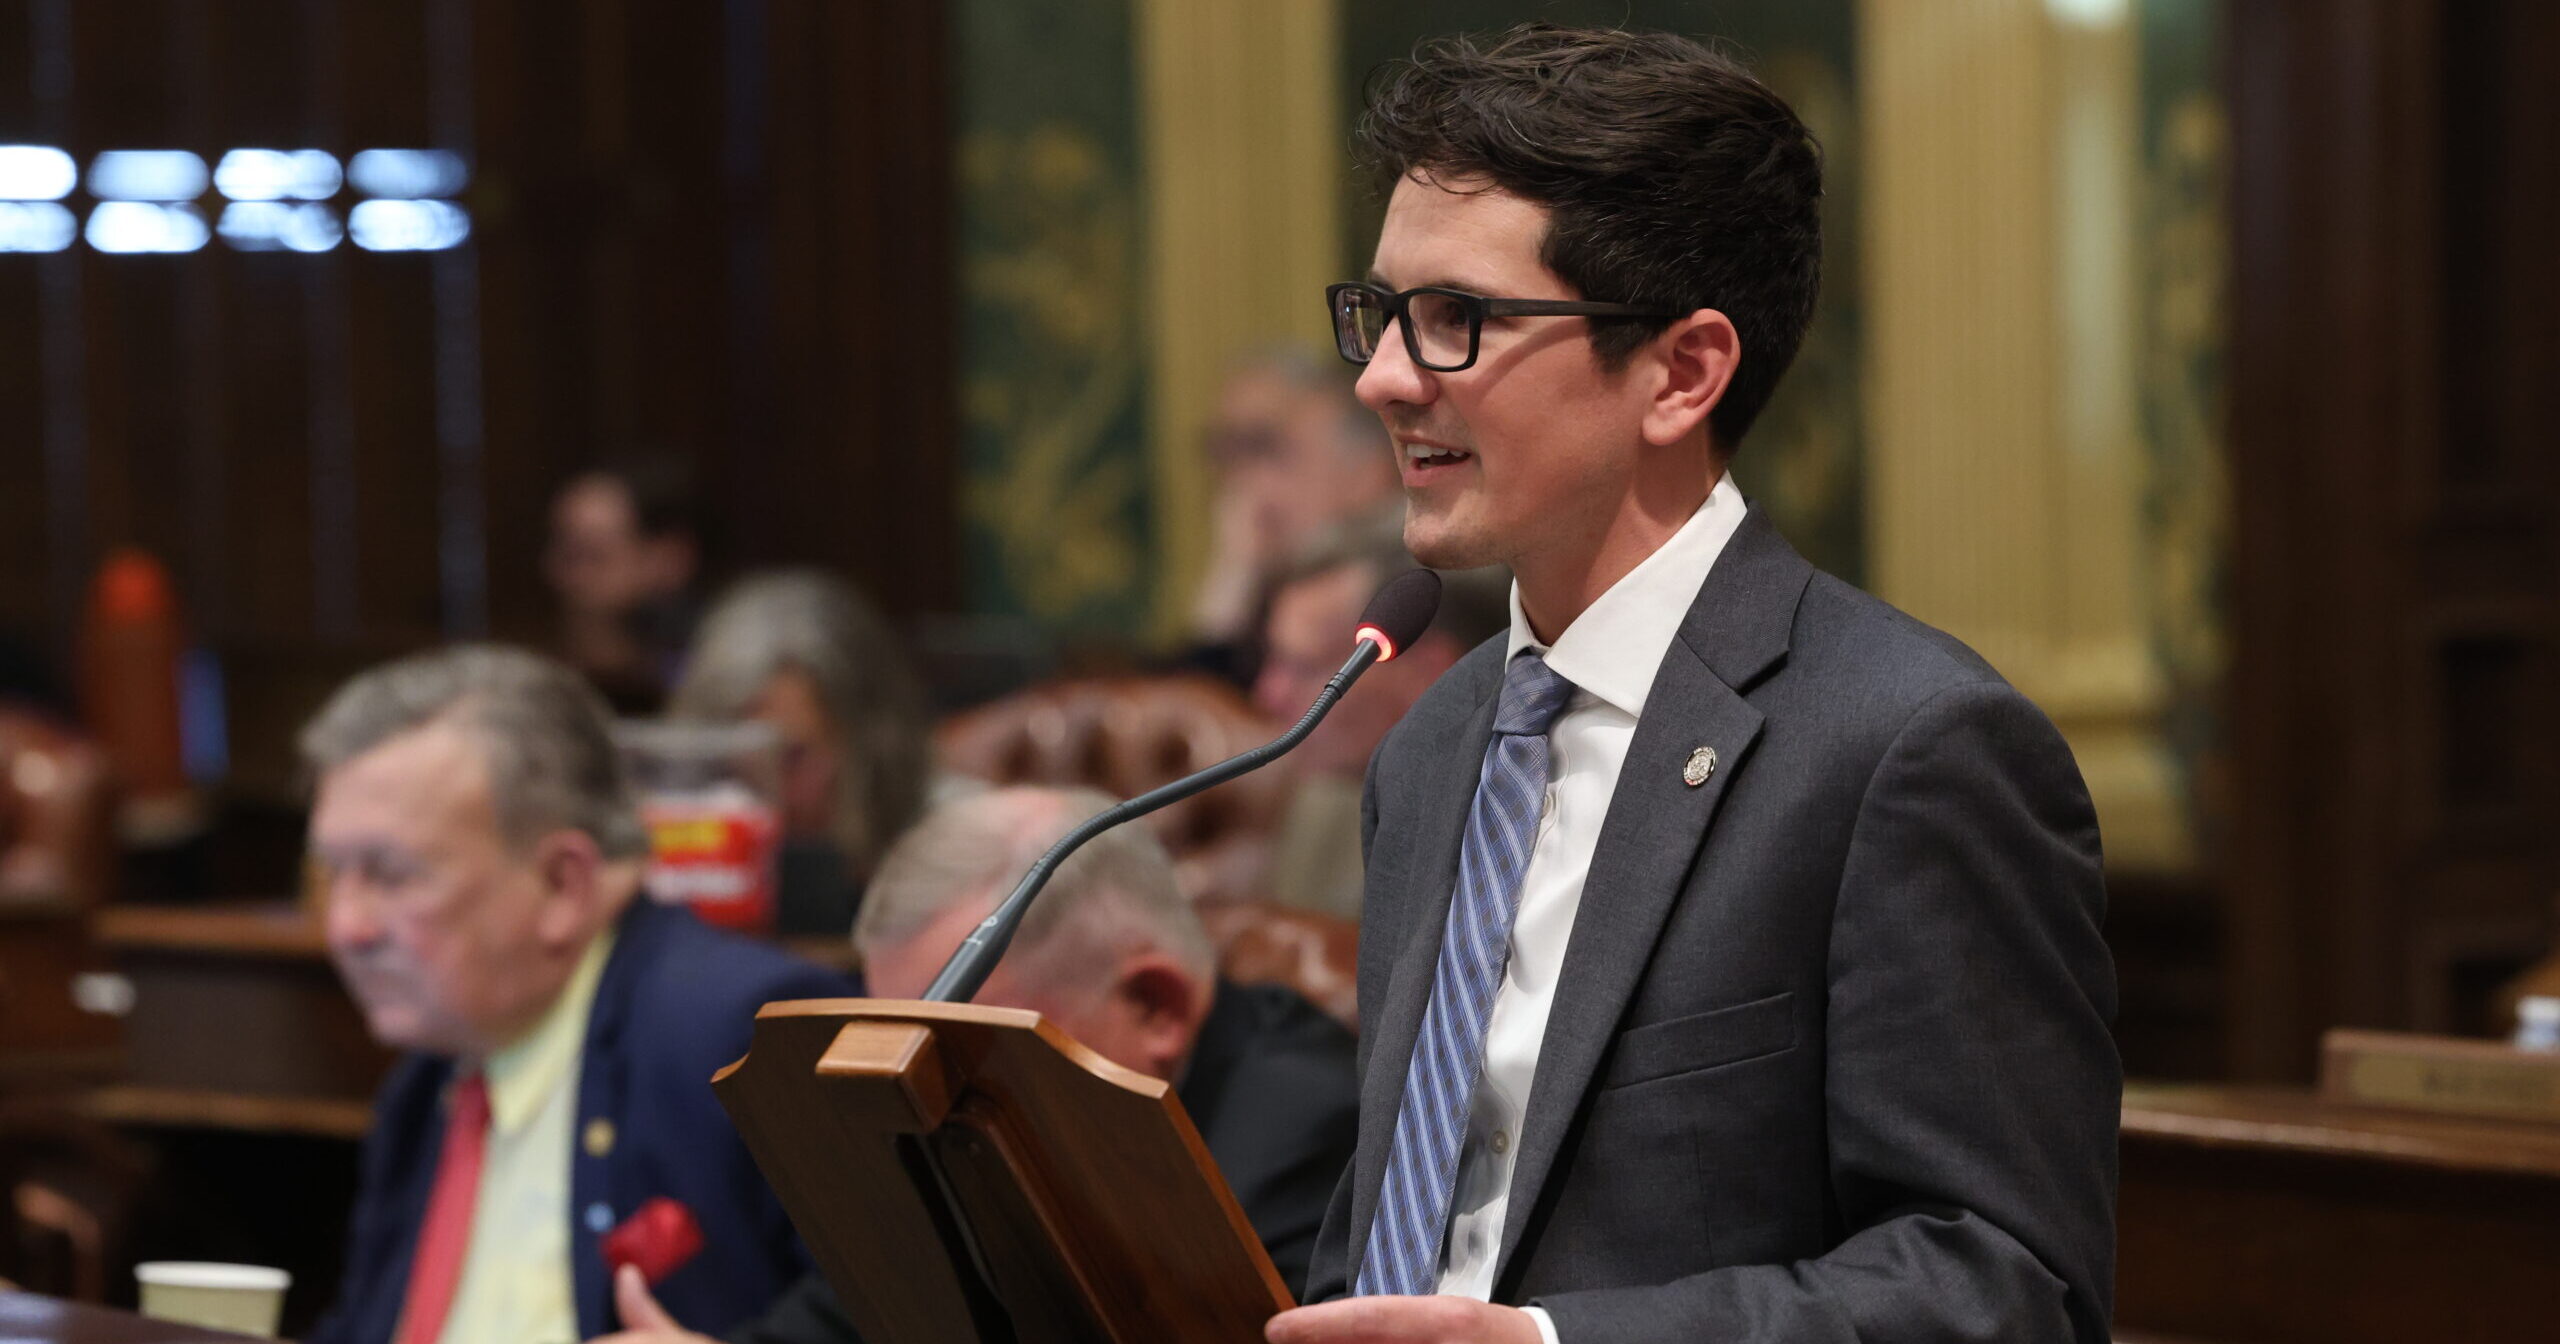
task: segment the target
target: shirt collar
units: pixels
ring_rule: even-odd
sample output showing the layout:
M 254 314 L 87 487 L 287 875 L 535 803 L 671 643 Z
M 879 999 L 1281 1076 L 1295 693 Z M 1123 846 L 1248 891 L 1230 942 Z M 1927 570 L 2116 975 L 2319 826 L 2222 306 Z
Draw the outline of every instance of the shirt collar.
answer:
M 491 1127 L 494 1133 L 512 1133 L 524 1126 L 563 1085 L 579 1059 L 592 1006 L 616 934 L 610 927 L 592 941 L 562 991 L 530 1032 L 487 1058 L 483 1067 L 489 1090 Z
M 1539 643 L 1530 629 L 1515 580 L 1510 596 L 1511 624 L 1505 661 L 1527 648 L 1541 654 L 1553 670 L 1584 692 L 1634 717 L 1640 717 L 1654 677 L 1706 577 L 1748 511 L 1730 472 L 1724 474 L 1694 514 L 1666 541 L 1608 589 L 1548 646 Z

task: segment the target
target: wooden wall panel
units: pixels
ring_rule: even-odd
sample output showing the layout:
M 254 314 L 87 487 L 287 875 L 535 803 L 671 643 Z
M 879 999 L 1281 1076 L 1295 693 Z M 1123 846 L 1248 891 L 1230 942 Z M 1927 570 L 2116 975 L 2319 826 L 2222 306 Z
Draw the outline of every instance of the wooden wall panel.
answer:
M 523 635 L 542 630 L 550 606 L 538 580 L 537 558 L 544 527 L 546 492 L 587 447 L 580 432 L 589 369 L 572 354 L 579 349 L 577 219 L 585 198 L 573 142 L 565 137 L 576 120 L 576 51 L 573 34 L 561 21 L 570 6 L 473 5 L 470 14 L 471 107 L 478 153 L 473 198 L 480 231 L 475 241 L 484 417 L 490 450 L 486 462 L 491 621 L 499 631 Z
M 2275 0 L 2230 8 L 2235 148 L 2233 763 L 2230 881 L 2235 1068 L 2246 1077 L 2307 1077 L 2318 1032 L 2334 1025 L 2493 1033 L 2498 985 L 2550 946 L 2560 860 L 2560 711 L 2549 692 L 2560 674 L 2560 476 L 2545 443 L 2560 397 L 2560 271 L 2547 244 L 2560 224 L 2560 96 L 2546 75 L 2560 60 L 2560 12 L 2531 0 Z
M 621 128 L 624 204 L 616 271 L 600 283 L 600 299 L 621 309 L 598 312 L 599 328 L 619 325 L 632 334 L 616 374 L 631 414 L 609 427 L 608 442 L 686 444 L 733 450 L 725 411 L 735 400 L 735 336 L 689 348 L 664 338 L 664 332 L 724 332 L 731 281 L 724 248 L 730 226 L 754 226 L 754 209 L 731 216 L 724 201 L 722 151 L 736 104 L 722 65 L 700 59 L 700 51 L 727 51 L 723 6 L 660 6 L 622 29 L 627 70 L 615 81 L 611 120 Z
M 227 450 L 222 485 L 201 507 L 220 519 L 224 568 L 210 585 L 203 618 L 234 639 L 285 642 L 314 629 L 310 579 L 314 505 L 309 410 L 315 399 L 311 283 L 318 275 L 306 257 L 284 252 L 242 255 L 228 269 L 233 280 L 223 333 L 231 363 L 218 433 Z
M 30 632 L 41 629 L 47 618 L 48 539 L 42 420 L 33 413 L 43 404 L 43 358 L 36 341 L 42 314 L 41 265 L 31 257 L 0 258 L 0 275 L 0 411 L 10 422 L 0 426 L 0 630 Z M 8 120 L 0 119 L 0 143 L 17 134 Z M 7 49 L 0 46 L 0 62 L 10 58 Z
M 310 476 L 308 407 L 313 393 L 308 356 L 311 259 L 297 254 L 242 253 L 216 246 L 192 268 L 210 279 L 210 298 L 191 309 L 190 345 L 201 354 L 192 372 L 189 414 L 200 457 L 186 483 L 192 517 L 192 545 L 181 566 L 190 610 L 204 629 L 237 638 L 288 638 L 312 628 L 309 599 Z M 301 26 L 301 0 L 248 0 L 204 13 L 202 75 L 210 88 L 197 114 L 196 144 L 209 153 L 235 146 L 286 149 L 320 147 L 310 115 L 317 35 Z
M 202 638 L 268 681 L 450 636 L 546 637 L 551 614 L 538 572 L 550 490 L 584 464 L 637 451 L 670 450 L 696 461 L 710 510 L 745 563 L 819 563 L 865 582 L 903 615 L 957 602 L 944 38 L 939 8 L 779 0 L 517 3 L 506 0 L 0 0 L 0 139 L 63 145 L 85 166 L 103 148 L 180 148 L 215 162 L 226 148 L 449 148 L 470 159 L 471 243 L 444 253 L 251 253 L 221 243 L 181 256 L 0 255 L 0 472 L 24 486 L 0 494 L 0 620 L 39 627 L 65 652 L 82 590 L 104 547 L 143 544 L 171 564 Z
M 37 96 L 36 43 L 29 0 L 0 0 L 0 143 L 23 143 L 40 140 Z
M 770 431 L 778 441 L 820 446 L 816 452 L 766 459 L 774 473 L 757 497 L 790 502 L 758 560 L 828 547 L 856 572 L 894 578 L 879 594 L 895 611 L 950 610 L 960 601 L 956 512 L 928 505 L 957 496 L 956 417 L 948 382 L 954 362 L 953 217 L 949 194 L 895 190 L 884 184 L 939 176 L 951 131 L 931 66 L 871 61 L 861 81 L 842 78 L 845 52 L 940 49 L 943 24 L 937 6 L 850 7 L 798 0 L 773 6 L 765 45 L 776 70 L 764 115 L 775 129 L 770 270 L 776 276 L 811 275 L 821 283 L 806 287 L 779 283 L 769 351 L 778 417 Z M 743 497 L 732 506 L 741 525 L 753 506 Z

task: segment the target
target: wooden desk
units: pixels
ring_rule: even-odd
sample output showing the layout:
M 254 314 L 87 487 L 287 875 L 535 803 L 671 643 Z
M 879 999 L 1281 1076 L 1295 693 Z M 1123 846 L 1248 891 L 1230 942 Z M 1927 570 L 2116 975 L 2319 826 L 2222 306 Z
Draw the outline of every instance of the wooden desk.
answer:
M 2303 1092 L 2267 1089 L 2132 1087 L 2123 1108 L 2117 1321 L 2124 1338 L 2157 1337 L 2217 1344 L 2457 1343 L 2560 1338 L 2560 1303 L 2549 1287 L 2560 1268 L 2560 1127 L 2464 1120 L 2340 1105 Z
M 119 1084 L 93 1091 L 84 1107 L 100 1119 L 140 1125 L 207 1128 L 359 1139 L 369 1123 L 370 1100 L 395 1056 L 375 1043 L 331 964 L 319 919 L 296 903 L 276 900 L 197 907 L 119 907 L 98 914 L 95 937 L 134 987 L 134 1006 L 125 1024 L 126 1060 Z M 787 951 L 841 971 L 853 965 L 849 938 L 782 940 Z
M 81 972 L 104 969 L 92 943 L 88 909 L 68 901 L 0 900 L 0 1079 L 77 1080 L 110 1074 L 116 1066 L 119 1035 L 116 1020 L 81 1010 L 72 998 L 72 983 Z
M 24 1292 L 0 1291 L 0 1339 L 13 1344 L 138 1344 L 234 1344 L 248 1336 L 154 1321 L 131 1313 L 75 1304 Z
M 340 1138 L 359 1138 L 367 1125 L 370 1099 L 394 1055 L 374 1042 L 332 967 L 318 920 L 290 901 L 190 908 L 114 907 L 97 916 L 96 936 L 135 991 L 126 1025 L 126 1065 L 121 1084 L 100 1091 L 92 1103 L 102 1118 L 143 1124 L 192 1125 Z

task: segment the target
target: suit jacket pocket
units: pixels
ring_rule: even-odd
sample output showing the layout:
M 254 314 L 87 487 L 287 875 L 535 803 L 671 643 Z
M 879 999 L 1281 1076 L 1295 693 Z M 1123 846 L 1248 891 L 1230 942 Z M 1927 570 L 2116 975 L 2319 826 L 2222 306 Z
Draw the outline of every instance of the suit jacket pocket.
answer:
M 1739 1062 L 1787 1050 L 1794 1045 L 1795 1024 L 1791 991 L 1765 998 L 1633 1028 L 1619 1036 L 1602 1088 L 1613 1088 Z

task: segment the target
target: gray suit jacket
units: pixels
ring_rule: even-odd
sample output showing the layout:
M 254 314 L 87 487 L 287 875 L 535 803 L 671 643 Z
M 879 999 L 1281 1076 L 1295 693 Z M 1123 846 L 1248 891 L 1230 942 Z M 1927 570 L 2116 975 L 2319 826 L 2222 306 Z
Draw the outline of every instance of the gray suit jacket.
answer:
M 2109 1335 L 2120 1065 L 2108 1030 L 2115 1004 L 2094 813 L 2069 751 L 2048 720 L 1967 648 L 1805 563 L 1753 509 L 1711 572 L 1654 679 L 1593 858 L 1548 1025 L 1520 1142 L 1493 1297 L 1549 1310 L 1563 1342 L 2102 1341 Z M 1344 1295 L 1366 1243 L 1411 1053 L 1423 1014 L 1502 671 L 1499 637 L 1448 672 L 1381 745 L 1368 776 L 1366 897 L 1359 972 L 1362 1090 L 1357 1155 L 1330 1207 L 1311 1272 L 1309 1301 Z M 1704 745 L 1721 760 L 1703 787 L 1685 785 L 1682 766 Z

